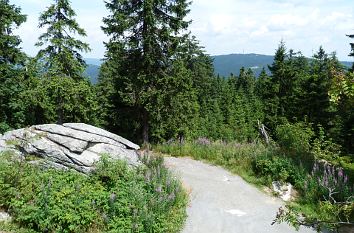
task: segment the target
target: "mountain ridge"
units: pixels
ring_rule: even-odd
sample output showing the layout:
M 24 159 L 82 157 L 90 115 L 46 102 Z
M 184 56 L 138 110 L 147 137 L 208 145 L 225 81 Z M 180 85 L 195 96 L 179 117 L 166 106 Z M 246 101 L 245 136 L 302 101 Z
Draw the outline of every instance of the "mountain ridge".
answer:
M 239 70 L 243 67 L 252 69 L 256 76 L 258 76 L 264 67 L 269 74 L 268 65 L 272 64 L 274 59 L 274 55 L 267 55 L 254 53 L 242 54 L 237 53 L 228 54 L 211 56 L 213 60 L 214 70 L 215 75 L 218 75 L 224 77 L 228 77 L 231 73 L 235 75 L 239 75 Z M 89 58 L 85 58 L 86 62 L 88 66 L 85 72 L 85 76 L 89 78 L 94 85 L 98 82 L 98 77 L 100 65 L 103 63 L 103 59 Z M 351 67 L 352 62 L 348 61 L 341 61 L 342 64 L 347 67 Z

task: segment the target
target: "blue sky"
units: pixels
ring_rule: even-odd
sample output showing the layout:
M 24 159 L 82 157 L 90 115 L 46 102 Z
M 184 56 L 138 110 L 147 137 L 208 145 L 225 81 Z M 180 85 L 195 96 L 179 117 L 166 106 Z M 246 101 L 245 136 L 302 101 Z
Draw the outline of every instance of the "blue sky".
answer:
M 311 56 L 321 45 L 329 52 L 336 51 L 338 56 L 341 60 L 352 60 L 347 57 L 350 49 L 349 44 L 351 40 L 344 35 L 354 32 L 354 5 L 353 0 L 216 0 L 194 0 L 191 7 L 191 14 L 187 17 L 193 21 L 190 29 L 205 48 L 206 52 L 213 55 L 236 53 L 248 53 L 273 54 L 281 39 L 285 41 L 288 48 L 292 48 L 296 51 L 302 51 L 304 55 Z M 102 18 L 108 14 L 102 0 L 72 0 L 72 5 L 77 14 L 78 23 L 86 30 L 88 37 L 83 39 L 90 44 L 92 51 L 84 57 L 102 58 L 105 50 L 103 43 L 107 38 L 101 30 Z M 43 30 L 37 27 L 39 14 L 51 4 L 52 0 L 10 0 L 10 2 L 21 7 L 23 13 L 28 15 L 27 22 L 15 31 L 21 36 L 23 42 L 22 46 L 27 53 L 34 55 L 38 49 L 34 47 L 38 37 Z

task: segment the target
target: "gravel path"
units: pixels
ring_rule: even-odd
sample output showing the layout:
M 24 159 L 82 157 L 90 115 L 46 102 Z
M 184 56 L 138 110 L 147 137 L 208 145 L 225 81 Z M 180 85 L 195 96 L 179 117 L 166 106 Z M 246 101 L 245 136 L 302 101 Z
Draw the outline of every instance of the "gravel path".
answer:
M 183 233 L 265 233 L 269 232 L 276 233 L 293 233 L 298 232 L 286 224 L 276 225 L 270 225 L 274 218 L 279 207 L 284 204 L 280 199 L 269 196 L 246 182 L 238 176 L 233 175 L 222 168 L 210 165 L 187 158 L 181 158 L 165 157 L 165 164 L 174 171 L 181 179 L 184 185 L 190 193 L 190 203 L 187 210 L 188 218 Z M 306 233 L 315 232 L 307 228 L 301 228 L 299 233 Z

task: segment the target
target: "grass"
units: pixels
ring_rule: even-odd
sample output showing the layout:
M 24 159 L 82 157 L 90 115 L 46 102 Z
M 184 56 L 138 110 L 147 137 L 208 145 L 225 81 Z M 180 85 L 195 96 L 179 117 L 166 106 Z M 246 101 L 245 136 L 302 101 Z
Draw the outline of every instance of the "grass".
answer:
M 259 187 L 267 183 L 267 178 L 263 177 L 257 177 L 253 169 L 255 159 L 261 156 L 271 156 L 274 150 L 260 143 L 256 143 L 242 144 L 234 142 L 232 143 L 226 143 L 219 141 L 205 145 L 195 142 L 187 142 L 182 145 L 178 144 L 160 144 L 153 146 L 154 151 L 170 155 L 176 157 L 180 157 L 187 156 L 197 160 L 205 161 L 214 165 L 217 165 L 225 168 L 233 173 L 238 175 L 248 182 L 254 184 Z

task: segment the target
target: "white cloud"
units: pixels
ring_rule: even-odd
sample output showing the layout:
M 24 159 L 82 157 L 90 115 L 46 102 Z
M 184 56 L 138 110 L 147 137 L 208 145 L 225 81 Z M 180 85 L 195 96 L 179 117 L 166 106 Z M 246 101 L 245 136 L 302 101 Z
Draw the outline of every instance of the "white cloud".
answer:
M 348 44 L 350 41 L 345 35 L 354 31 L 354 18 L 352 14 L 354 11 L 354 7 L 349 0 L 238 0 L 232 1 L 228 0 L 208 1 L 202 0 L 198 0 L 193 3 L 191 19 L 198 19 L 193 22 L 192 32 L 199 38 L 210 54 L 219 54 L 241 52 L 252 52 L 268 54 L 273 54 L 280 40 L 284 39 L 287 44 L 287 47 L 303 51 L 305 55 L 312 56 L 312 51 L 316 51 L 321 44 L 329 52 L 336 50 L 341 59 L 346 59 L 350 49 Z M 204 25 L 210 25 L 208 28 Z
M 348 44 L 350 40 L 345 35 L 354 32 L 354 6 L 351 0 L 231 0 L 210 1 L 206 0 L 194 0 L 191 9 L 191 14 L 187 17 L 193 20 L 191 30 L 205 47 L 207 52 L 211 54 L 225 54 L 239 52 L 251 52 L 267 54 L 273 54 L 280 40 L 284 38 L 288 48 L 303 51 L 305 55 L 311 56 L 313 50 L 317 50 L 320 45 L 324 46 L 327 51 L 337 51 L 340 59 L 346 59 L 350 49 Z M 108 14 L 102 0 L 72 0 L 73 7 L 76 11 L 80 25 L 87 31 L 88 37 L 83 40 L 89 42 L 93 50 L 90 54 L 84 55 L 91 57 L 102 57 L 104 53 L 104 47 L 102 43 L 106 38 L 100 27 L 104 16 Z M 37 27 L 39 13 L 53 1 L 51 0 L 13 0 L 14 4 L 20 5 L 24 13 L 28 15 L 28 21 L 18 31 L 23 41 L 23 46 L 28 53 L 33 54 L 37 51 L 33 46 L 41 32 Z

